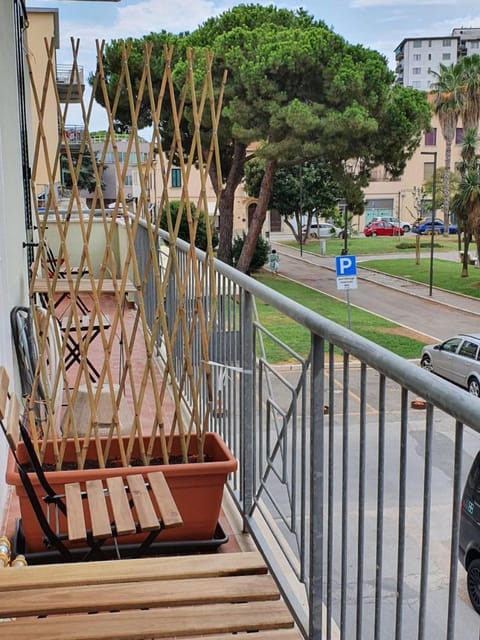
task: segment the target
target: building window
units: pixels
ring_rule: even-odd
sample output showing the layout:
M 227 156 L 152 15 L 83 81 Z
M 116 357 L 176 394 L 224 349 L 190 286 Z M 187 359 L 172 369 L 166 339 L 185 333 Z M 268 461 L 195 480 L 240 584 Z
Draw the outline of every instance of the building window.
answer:
M 480 43 L 477 41 L 473 41 L 469 43 L 471 49 L 479 49 L 480 47 L 479 48 Z
M 416 62 L 420 62 L 421 60 L 421 54 L 414 54 L 413 56 L 413 60 Z
M 426 146 L 435 146 L 436 144 L 436 128 L 434 128 L 429 131 L 425 131 L 425 140 L 424 142 Z
M 421 68 L 419 67 L 416 67 L 412 68 L 412 74 L 415 75 L 420 75 L 421 73 Z
M 428 56 L 428 60 L 431 61 L 432 57 L 432 56 L 429 52 Z
M 421 81 L 412 81 L 412 88 L 417 89 L 421 89 Z
M 432 178 L 434 169 L 434 163 L 432 162 L 425 162 L 424 165 L 424 171 L 423 180 L 426 181 Z
M 432 45 L 432 40 L 429 40 L 428 44 L 428 48 L 429 46 L 431 49 Z
M 180 168 L 172 168 L 171 173 L 171 184 L 172 188 L 179 188 L 182 186 L 181 183 L 181 172 Z
M 462 145 L 464 140 L 464 132 L 463 128 L 456 128 L 455 140 L 455 144 L 460 145 Z
M 449 53 L 443 53 L 442 56 L 442 60 L 444 60 L 446 61 L 451 59 L 451 54 Z
M 451 40 L 449 39 L 444 39 L 442 43 L 442 46 L 446 47 L 450 47 L 451 45 Z
M 124 185 L 127 186 L 132 186 L 133 184 L 133 180 L 132 175 L 126 175 L 124 179 Z
M 422 45 L 422 41 L 420 40 L 415 40 L 413 43 L 413 47 L 416 48 L 421 48 Z

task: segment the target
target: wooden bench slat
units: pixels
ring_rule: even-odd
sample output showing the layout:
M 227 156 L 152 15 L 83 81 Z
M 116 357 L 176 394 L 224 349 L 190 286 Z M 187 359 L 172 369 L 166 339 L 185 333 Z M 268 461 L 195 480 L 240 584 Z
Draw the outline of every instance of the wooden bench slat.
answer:
M 97 540 L 111 537 L 111 520 L 109 515 L 106 501 L 104 488 L 101 480 L 91 480 L 86 482 L 86 487 L 91 524 L 93 538 Z
M 153 584 L 149 581 L 135 583 L 135 587 L 128 583 L 120 584 L 98 584 L 72 588 L 32 589 L 22 593 L 21 599 L 16 592 L 2 593 L 0 604 L 0 617 L 18 617 L 36 615 L 44 615 L 109 611 L 117 609 L 129 609 L 211 604 L 215 603 L 272 600 L 278 600 L 279 593 L 271 574 L 262 575 L 206 578 L 157 582 Z
M 86 528 L 80 484 L 78 482 L 74 483 L 65 484 L 65 497 L 67 509 L 67 519 L 68 537 L 70 541 L 77 542 L 87 540 Z
M 4 420 L 6 413 L 6 408 L 8 396 L 9 377 L 6 369 L 2 366 L 0 369 L 0 420 Z
M 285 628 L 283 629 L 269 630 L 258 633 L 252 639 L 252 634 L 247 632 L 243 633 L 244 632 L 237 633 L 233 636 L 227 633 L 221 634 L 208 635 L 208 637 L 203 640 L 304 640 L 303 636 L 297 628 Z M 180 637 L 178 635 L 174 640 L 190 640 L 192 639 L 185 636 Z
M 126 477 L 131 496 L 134 503 L 139 525 L 145 531 L 149 531 L 156 530 L 160 528 L 159 518 L 151 501 L 143 476 L 137 474 Z
M 116 529 L 118 535 L 124 535 L 134 533 L 136 529 L 125 488 L 124 481 L 121 477 L 113 477 L 106 480 L 109 492 L 110 499 L 110 503 L 113 513 Z
M 25 591 L 40 587 L 74 587 L 78 585 L 98 584 L 100 582 L 111 584 L 118 583 L 132 583 L 145 580 L 156 581 L 234 575 L 248 575 L 266 573 L 267 569 L 261 554 L 256 551 L 245 552 L 197 555 L 193 562 L 191 556 L 159 557 L 102 561 L 94 561 L 87 563 L 77 563 L 29 566 L 26 571 L 0 571 L 0 593 L 11 591 Z
M 19 423 L 22 410 L 22 406 L 16 395 L 13 395 L 10 399 L 8 410 L 7 425 L 7 436 L 9 443 L 9 445 L 12 450 L 16 450 L 19 441 L 20 435 Z
M 153 472 L 146 474 L 157 503 L 157 507 L 161 515 L 164 527 L 169 528 L 178 527 L 183 525 L 183 521 L 164 475 L 163 472 Z
M 147 638 L 164 638 L 182 635 L 198 635 L 202 634 L 279 629 L 293 627 L 293 619 L 285 604 L 281 601 L 226 604 L 202 605 L 194 607 L 176 607 L 156 609 L 122 611 L 113 613 L 99 613 L 95 615 L 75 614 L 63 617 L 58 616 L 36 619 L 23 619 L 2 623 L 2 631 L 9 640 L 24 640 L 31 637 L 40 640 L 64 639 L 75 640 L 143 640 Z

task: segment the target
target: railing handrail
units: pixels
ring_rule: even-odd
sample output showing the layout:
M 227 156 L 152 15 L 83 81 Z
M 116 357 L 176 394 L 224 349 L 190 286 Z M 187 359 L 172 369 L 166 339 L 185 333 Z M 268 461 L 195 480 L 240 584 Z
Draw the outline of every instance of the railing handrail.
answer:
M 420 387 L 425 399 L 461 422 L 480 433 L 480 413 L 478 409 L 478 399 L 462 389 L 456 388 L 388 350 L 337 324 L 323 317 L 223 262 L 214 259 L 215 270 L 228 278 L 259 299 L 275 308 L 316 335 L 322 336 L 352 356 L 366 363 L 411 391 L 416 393 Z M 181 240 L 177 240 L 177 246 L 184 251 L 188 250 L 189 244 Z M 201 261 L 205 260 L 207 254 L 196 248 L 197 258 Z M 168 233 L 160 230 L 160 235 L 168 241 Z

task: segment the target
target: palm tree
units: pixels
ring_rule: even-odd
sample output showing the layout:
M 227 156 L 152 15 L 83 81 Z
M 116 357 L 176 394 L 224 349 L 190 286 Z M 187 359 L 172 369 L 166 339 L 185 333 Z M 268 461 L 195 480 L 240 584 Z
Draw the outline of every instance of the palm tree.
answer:
M 462 79 L 462 83 L 461 92 L 463 96 L 463 101 L 461 113 L 463 123 L 464 131 L 471 129 L 477 130 L 480 117 L 480 55 L 474 53 L 474 55 L 463 57 L 455 66 L 459 68 Z
M 443 136 L 446 144 L 445 155 L 445 170 L 443 176 L 443 203 L 444 233 L 448 235 L 449 219 L 450 185 L 452 147 L 456 134 L 457 126 L 463 103 L 463 97 L 460 91 L 462 84 L 462 69 L 457 65 L 448 66 L 441 64 L 439 72 L 430 72 L 438 79 L 430 86 L 432 104 L 434 112 L 438 117 Z
M 452 208 L 455 212 L 464 232 L 464 251 L 462 269 L 462 277 L 468 276 L 468 250 L 471 237 L 475 238 L 477 250 L 477 256 L 480 256 L 480 159 L 476 152 L 477 137 L 474 128 L 467 129 L 462 148 L 462 163 L 460 167 L 461 179 L 458 189 L 452 203 Z

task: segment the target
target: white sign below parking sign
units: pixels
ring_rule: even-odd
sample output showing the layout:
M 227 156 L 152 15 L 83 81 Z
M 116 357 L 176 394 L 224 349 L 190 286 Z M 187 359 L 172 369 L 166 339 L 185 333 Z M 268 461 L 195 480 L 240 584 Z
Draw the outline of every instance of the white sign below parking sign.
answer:
M 337 283 L 337 289 L 340 290 L 356 289 L 358 285 L 357 282 L 356 256 L 341 255 L 343 256 L 336 256 L 335 260 Z

